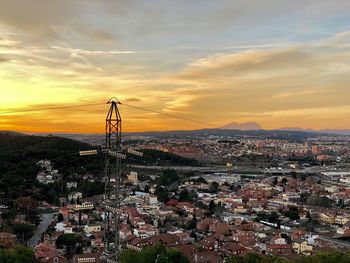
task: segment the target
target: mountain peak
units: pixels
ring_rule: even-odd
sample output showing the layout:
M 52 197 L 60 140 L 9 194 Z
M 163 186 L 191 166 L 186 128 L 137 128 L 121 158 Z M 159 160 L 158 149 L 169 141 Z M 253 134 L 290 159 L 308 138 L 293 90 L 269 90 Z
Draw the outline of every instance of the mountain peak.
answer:
M 223 129 L 238 130 L 262 130 L 262 129 L 261 125 L 255 122 L 251 122 L 241 123 L 234 122 L 227 124 L 219 128 Z

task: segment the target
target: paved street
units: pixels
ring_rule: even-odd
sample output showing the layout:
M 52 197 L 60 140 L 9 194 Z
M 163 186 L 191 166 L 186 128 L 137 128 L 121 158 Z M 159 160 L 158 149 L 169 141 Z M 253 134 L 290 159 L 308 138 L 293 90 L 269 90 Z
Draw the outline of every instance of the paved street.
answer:
M 38 244 L 41 238 L 42 233 L 44 233 L 47 229 L 51 222 L 53 217 L 53 213 L 48 213 L 50 214 L 43 214 L 42 216 L 42 220 L 37 228 L 36 232 L 35 233 L 28 243 L 28 247 L 33 248 Z

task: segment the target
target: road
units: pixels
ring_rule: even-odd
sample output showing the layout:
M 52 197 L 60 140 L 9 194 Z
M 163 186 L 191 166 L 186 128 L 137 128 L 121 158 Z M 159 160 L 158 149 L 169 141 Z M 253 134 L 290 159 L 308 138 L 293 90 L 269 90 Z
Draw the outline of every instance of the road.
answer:
M 342 247 L 350 248 L 350 242 L 345 241 L 330 237 L 321 235 L 320 233 L 312 232 L 310 232 L 310 234 L 315 236 L 317 235 L 319 239 L 324 241 L 329 242 Z M 293 228 L 289 230 L 283 230 L 289 233 L 291 233 L 297 229 L 295 228 Z M 273 227 L 272 225 L 271 227 Z
M 322 236 L 319 235 L 319 239 L 321 240 L 330 242 L 335 244 L 338 245 L 349 248 L 350 247 L 350 243 L 349 242 L 336 239 Z
M 47 229 L 51 222 L 54 214 L 52 213 L 48 213 L 50 214 L 43 214 L 42 216 L 42 220 L 37 228 L 35 233 L 28 243 L 28 247 L 33 248 L 38 244 L 41 238 L 42 233 L 44 233 Z
M 306 174 L 310 173 L 319 174 L 317 173 L 328 171 L 326 167 L 320 167 L 316 166 L 318 167 L 314 167 L 303 169 L 291 169 L 287 168 L 283 169 L 265 169 L 254 167 L 233 167 L 232 172 L 234 174 L 262 174 L 260 175 L 266 174 L 270 175 L 277 174 L 288 174 L 292 172 L 295 172 L 299 174 L 306 173 Z M 156 166 L 134 165 L 128 165 L 128 167 L 141 169 L 156 170 L 164 170 L 171 169 L 179 171 L 196 171 L 206 173 L 227 173 L 227 166 L 205 166 L 201 167 L 189 166 Z

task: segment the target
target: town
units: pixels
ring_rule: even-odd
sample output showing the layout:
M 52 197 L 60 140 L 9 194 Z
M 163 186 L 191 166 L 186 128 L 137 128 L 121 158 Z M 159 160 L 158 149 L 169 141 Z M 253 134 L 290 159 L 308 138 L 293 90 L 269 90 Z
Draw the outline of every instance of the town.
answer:
M 161 244 L 168 248 L 179 252 L 190 262 L 223 262 L 235 256 L 255 253 L 259 255 L 276 256 L 292 260 L 303 255 L 314 255 L 319 252 L 350 249 L 350 213 L 348 209 L 350 201 L 348 162 L 350 137 L 329 135 L 316 138 L 310 137 L 304 140 L 262 139 L 212 136 L 203 140 L 187 139 L 163 139 L 157 144 L 155 139 L 139 138 L 124 142 L 130 147 L 147 155 L 147 151 L 155 151 L 191 161 L 192 165 L 159 166 L 163 162 L 157 158 L 153 164 L 144 165 L 127 163 L 123 169 L 122 186 L 124 196 L 120 208 L 120 240 L 123 251 L 120 260 L 127 256 L 127 251 L 139 252 L 146 248 Z M 104 197 L 103 190 L 98 194 L 81 186 L 89 183 L 97 187 L 99 175 L 90 173 L 63 174 L 52 160 L 42 159 L 32 164 L 37 170 L 35 179 L 41 186 L 54 187 L 59 181 L 65 190 L 53 202 L 39 201 L 34 195 L 17 197 L 12 204 L 1 204 L 2 231 L 0 235 L 0 246 L 6 248 L 14 247 L 18 242 L 34 249 L 35 256 L 39 262 L 100 262 L 104 247 L 106 210 L 101 207 Z
M 350 0 L 151 0 L 0 0 L 0 263 L 350 263 L 350 15 Z

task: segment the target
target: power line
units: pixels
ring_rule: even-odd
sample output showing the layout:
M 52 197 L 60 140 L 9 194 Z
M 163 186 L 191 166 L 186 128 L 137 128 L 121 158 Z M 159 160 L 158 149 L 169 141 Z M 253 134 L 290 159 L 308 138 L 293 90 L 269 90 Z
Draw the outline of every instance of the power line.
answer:
M 15 114 L 19 113 L 32 112 L 40 111 L 53 110 L 63 109 L 70 108 L 77 108 L 82 107 L 95 106 L 104 104 L 106 103 L 97 103 L 93 104 L 80 104 L 74 105 L 62 106 L 43 108 L 31 109 L 27 109 L 12 111 L 0 112 L 0 115 Z
M 73 108 L 86 107 L 92 106 L 103 105 L 106 103 L 94 103 L 92 104 L 84 104 L 70 105 L 64 106 L 50 107 L 44 108 L 28 109 L 16 110 L 10 111 L 0 112 L 0 116 L 4 115 L 13 114 L 32 112 L 54 110 Z M 190 118 L 179 116 L 174 114 L 166 113 L 159 111 L 154 110 L 147 108 L 132 105 L 124 103 L 121 103 L 122 106 L 126 106 L 132 108 L 144 111 L 155 113 L 169 117 L 173 118 L 180 119 L 209 126 L 216 128 L 218 128 L 218 126 L 214 125 L 213 124 L 201 121 Z
M 146 111 L 163 115 L 170 117 L 184 120 L 188 121 L 202 124 L 211 126 L 217 128 L 218 128 L 217 126 L 210 123 L 205 122 L 189 118 L 176 115 L 162 112 L 149 109 L 141 107 L 131 105 L 123 103 L 121 103 L 121 106 L 125 106 L 137 109 L 144 111 Z

